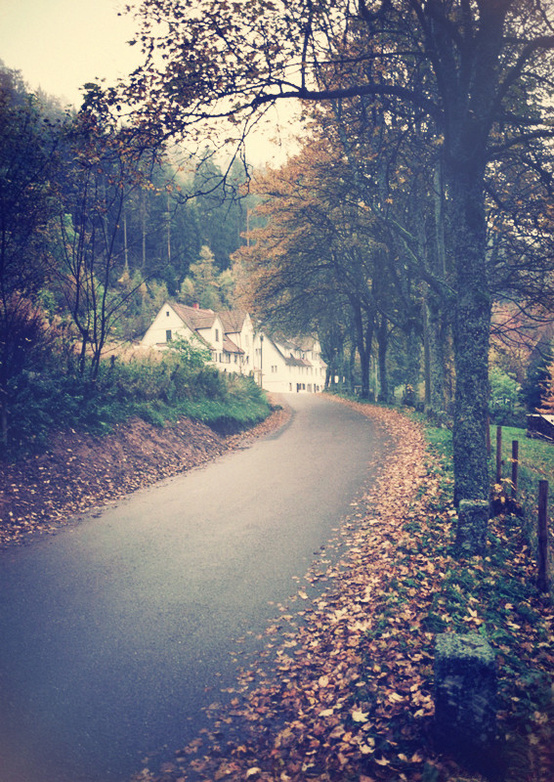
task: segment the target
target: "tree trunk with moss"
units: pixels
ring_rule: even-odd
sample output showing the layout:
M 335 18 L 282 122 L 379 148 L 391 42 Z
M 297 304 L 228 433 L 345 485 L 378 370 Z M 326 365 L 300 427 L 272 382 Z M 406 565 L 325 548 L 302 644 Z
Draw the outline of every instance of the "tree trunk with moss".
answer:
M 486 226 L 482 183 L 483 175 L 477 164 L 474 169 L 468 164 L 463 168 L 456 165 L 449 179 L 450 215 L 457 292 L 454 313 L 455 318 L 454 329 L 456 384 L 453 443 L 455 484 L 455 503 L 462 499 L 481 500 L 488 499 L 489 483 L 486 437 L 489 391 L 488 364 L 491 317 L 491 299 L 488 289 L 485 254 L 485 243 Z

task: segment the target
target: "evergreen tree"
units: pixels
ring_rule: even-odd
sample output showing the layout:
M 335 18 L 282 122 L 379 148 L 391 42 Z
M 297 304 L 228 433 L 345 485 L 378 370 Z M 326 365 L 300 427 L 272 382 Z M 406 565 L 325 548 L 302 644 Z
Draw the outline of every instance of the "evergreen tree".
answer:
M 199 258 L 190 268 L 190 273 L 181 289 L 181 299 L 188 305 L 198 304 L 201 308 L 215 310 L 222 309 L 222 299 L 214 255 L 208 246 L 202 245 Z

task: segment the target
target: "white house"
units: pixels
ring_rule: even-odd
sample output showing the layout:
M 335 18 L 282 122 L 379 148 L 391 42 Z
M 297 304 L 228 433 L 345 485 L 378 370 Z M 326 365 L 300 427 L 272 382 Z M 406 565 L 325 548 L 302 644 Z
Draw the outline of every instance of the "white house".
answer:
M 211 351 L 213 364 L 220 370 L 252 375 L 265 390 L 281 393 L 317 392 L 323 390 L 325 383 L 326 365 L 321 356 L 321 347 L 315 338 L 302 338 L 294 340 L 271 338 L 260 332 L 256 332 L 249 314 L 238 310 L 218 312 L 167 301 L 160 310 L 141 341 L 141 346 L 162 349 L 178 336 L 197 340 Z
M 211 351 L 213 363 L 221 370 L 232 371 L 249 374 L 252 367 L 253 327 L 248 314 L 236 311 L 217 313 L 209 309 L 202 309 L 197 306 L 192 307 L 173 302 L 165 302 L 139 344 L 144 347 L 162 348 L 178 336 L 197 341 Z
M 260 366 L 260 383 L 265 390 L 282 393 L 319 392 L 325 388 L 326 365 L 321 356 L 321 347 L 318 341 L 313 338 L 281 339 L 260 335 L 259 346 L 256 361 Z

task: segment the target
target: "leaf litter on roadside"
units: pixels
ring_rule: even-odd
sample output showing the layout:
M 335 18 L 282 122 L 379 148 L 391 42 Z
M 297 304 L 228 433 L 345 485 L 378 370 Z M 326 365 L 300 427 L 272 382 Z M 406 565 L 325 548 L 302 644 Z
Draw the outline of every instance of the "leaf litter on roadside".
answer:
M 279 405 L 265 421 L 237 435 L 221 436 L 202 423 L 184 417 L 161 428 L 136 417 L 115 426 L 114 431 L 101 436 L 70 430 L 53 435 L 48 450 L 14 462 L 0 459 L 0 549 L 23 543 L 33 534 L 51 534 L 60 527 L 75 521 L 76 516 L 117 500 L 134 491 L 208 463 L 232 449 L 245 447 L 257 438 L 283 425 L 291 412 Z
M 158 773 L 145 769 L 134 779 L 161 782 L 237 780 L 347 782 L 477 780 L 484 778 L 475 770 L 469 778 L 453 758 L 436 752 L 433 740 L 433 651 L 436 632 L 486 631 L 499 655 L 501 711 L 499 715 L 500 732 L 508 736 L 506 780 L 546 782 L 554 778 L 554 758 L 552 754 L 552 674 L 554 670 L 553 614 L 551 604 L 536 597 L 531 585 L 533 562 L 517 531 L 510 535 L 505 520 L 492 522 L 488 556 L 459 564 L 450 554 L 456 513 L 447 500 L 448 482 L 427 454 L 421 426 L 395 411 L 343 401 L 375 419 L 395 442 L 394 458 L 384 466 L 371 492 L 356 506 L 333 541 L 321 550 L 303 585 L 267 630 L 265 647 L 257 662 L 242 671 L 229 705 L 209 707 L 213 728 L 205 730 Z M 502 591 L 493 589 L 503 577 L 518 606 L 518 613 Z M 531 679 L 539 694 L 532 703 L 528 691 Z

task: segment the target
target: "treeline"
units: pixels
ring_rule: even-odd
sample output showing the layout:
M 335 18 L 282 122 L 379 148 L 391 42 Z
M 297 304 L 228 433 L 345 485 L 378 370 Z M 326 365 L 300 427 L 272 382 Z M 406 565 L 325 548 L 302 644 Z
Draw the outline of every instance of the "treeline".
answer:
M 373 101 L 371 113 L 364 111 L 363 99 L 332 101 L 312 112 L 311 131 L 303 150 L 280 169 L 257 175 L 252 188 L 260 200 L 257 211 L 263 223 L 249 234 L 249 242 L 234 254 L 244 270 L 237 289 L 244 307 L 262 319 L 296 332 L 318 331 L 331 382 L 369 398 L 420 405 L 439 422 L 451 420 L 456 386 L 455 351 L 463 353 L 468 341 L 456 337 L 454 315 L 466 291 L 457 279 L 449 246 L 458 216 L 452 210 L 451 184 L 446 180 L 441 141 L 423 124 L 417 129 L 415 117 L 393 117 L 386 101 Z M 552 160 L 549 145 L 539 137 L 499 154 L 487 169 L 485 209 L 487 250 L 486 254 L 488 294 L 483 288 L 483 305 L 492 307 L 492 328 L 490 332 L 488 408 L 493 422 L 524 425 L 526 411 L 532 412 L 541 405 L 552 360 L 552 299 L 554 292 L 552 225 Z
M 222 169 L 207 149 L 197 157 L 174 148 L 169 151 L 156 139 L 114 120 L 99 87 L 87 84 L 82 109 L 64 113 L 55 100 L 29 92 L 18 73 L 0 66 L 0 400 L 2 445 L 6 448 L 17 431 L 30 428 L 22 420 L 21 399 L 30 400 L 29 387 L 39 388 L 46 372 L 81 378 L 92 396 L 108 339 L 130 340 L 140 337 L 165 299 L 170 297 L 214 307 L 230 306 L 233 288 L 229 256 L 241 246 L 246 223 L 246 202 L 236 197 L 245 179 L 244 164 L 234 161 Z

